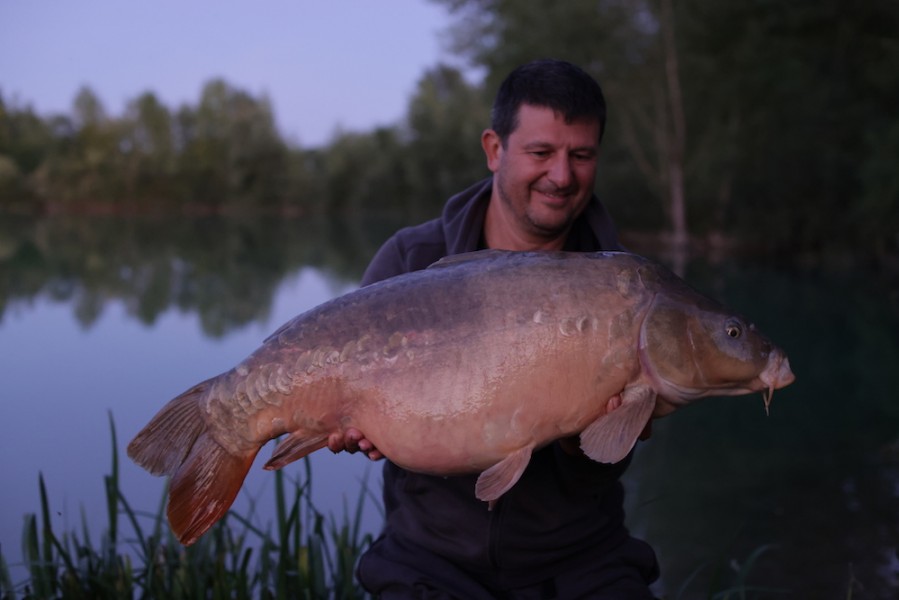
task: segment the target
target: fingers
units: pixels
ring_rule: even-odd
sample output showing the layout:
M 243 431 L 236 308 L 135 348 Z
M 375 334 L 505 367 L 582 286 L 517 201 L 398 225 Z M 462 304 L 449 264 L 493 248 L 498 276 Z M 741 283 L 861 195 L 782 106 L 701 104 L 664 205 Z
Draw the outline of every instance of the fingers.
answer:
M 377 450 L 372 442 L 365 438 L 363 433 L 355 428 L 348 428 L 343 434 L 336 432 L 329 435 L 327 445 L 330 450 L 335 453 L 345 451 L 352 454 L 360 451 L 372 460 L 378 460 L 384 457 L 382 453 Z
M 360 441 L 364 440 L 363 434 L 358 430 L 354 428 L 349 428 L 342 434 L 339 432 L 335 432 L 329 435 L 327 445 L 330 450 L 335 453 L 343 451 L 354 453 L 360 451 Z M 365 440 L 369 445 L 371 444 Z
M 338 453 L 346 449 L 346 445 L 344 440 L 344 436 L 336 432 L 329 435 L 328 439 L 327 444 L 328 449 L 333 453 Z
M 383 459 L 384 455 L 379 451 L 373 447 L 373 448 L 365 453 L 368 459 L 375 461 Z
M 374 444 L 364 437 L 358 440 L 358 447 L 359 451 L 365 454 L 369 459 L 373 460 L 377 460 L 384 457 L 375 447 Z
M 620 394 L 615 394 L 614 396 L 610 397 L 607 406 L 607 411 L 610 412 L 616 409 L 621 406 L 622 402 L 622 398 Z

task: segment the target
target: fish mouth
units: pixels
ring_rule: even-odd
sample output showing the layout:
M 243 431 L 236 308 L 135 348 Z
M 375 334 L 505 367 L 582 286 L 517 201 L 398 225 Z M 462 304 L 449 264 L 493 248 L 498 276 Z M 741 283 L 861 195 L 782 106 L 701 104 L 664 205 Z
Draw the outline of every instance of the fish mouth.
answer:
M 763 370 L 754 378 L 739 385 L 728 384 L 719 387 L 711 386 L 696 387 L 677 384 L 660 377 L 651 369 L 647 370 L 659 395 L 660 406 L 657 412 L 657 416 L 671 412 L 678 406 L 682 406 L 700 398 L 710 396 L 733 396 L 761 392 L 767 416 L 775 389 L 780 389 L 794 382 L 796 378 L 790 367 L 789 360 L 783 352 L 776 348 L 771 354 Z
M 796 378 L 790 367 L 788 358 L 783 352 L 776 350 L 771 356 L 765 369 L 759 375 L 759 379 L 763 384 L 762 394 L 765 407 L 766 415 L 770 414 L 769 409 L 773 398 L 774 390 L 783 388 L 794 382 Z

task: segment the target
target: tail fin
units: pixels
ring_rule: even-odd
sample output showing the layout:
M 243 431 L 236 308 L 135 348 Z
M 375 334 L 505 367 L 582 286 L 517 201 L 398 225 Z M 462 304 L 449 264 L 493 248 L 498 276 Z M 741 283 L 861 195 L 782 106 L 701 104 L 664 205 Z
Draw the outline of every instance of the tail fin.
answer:
M 233 502 L 259 449 L 245 455 L 233 456 L 216 441 L 210 433 L 200 408 L 200 402 L 213 379 L 193 387 L 168 403 L 138 434 L 128 446 L 127 453 L 135 462 L 155 475 L 168 475 L 172 477 L 167 512 L 171 528 L 183 545 L 191 545 L 216 522 L 223 517 Z

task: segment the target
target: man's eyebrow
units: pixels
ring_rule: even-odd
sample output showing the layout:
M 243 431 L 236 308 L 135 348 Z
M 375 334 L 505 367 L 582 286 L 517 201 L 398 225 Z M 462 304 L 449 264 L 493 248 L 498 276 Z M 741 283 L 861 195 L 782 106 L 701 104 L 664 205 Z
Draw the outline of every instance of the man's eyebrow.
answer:
M 537 140 L 535 141 L 531 141 L 526 143 L 521 146 L 525 149 L 542 148 L 553 147 L 553 145 L 549 142 Z
M 529 150 L 551 148 L 555 148 L 555 145 L 547 141 L 535 140 L 522 145 L 523 150 Z M 575 147 L 570 149 L 571 152 L 586 152 L 597 153 L 597 147 L 592 145 L 586 145 Z

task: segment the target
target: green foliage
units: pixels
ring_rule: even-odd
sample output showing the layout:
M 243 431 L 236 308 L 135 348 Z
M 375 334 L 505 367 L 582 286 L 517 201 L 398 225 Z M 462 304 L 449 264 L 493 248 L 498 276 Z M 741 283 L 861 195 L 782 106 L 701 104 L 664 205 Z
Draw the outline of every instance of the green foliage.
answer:
M 327 185 L 324 192 L 328 211 L 341 215 L 364 214 L 370 212 L 401 214 L 405 221 L 417 222 L 437 215 L 447 198 L 488 175 L 479 139 L 482 131 L 488 126 L 489 106 L 480 89 L 468 83 L 456 68 L 439 66 L 427 72 L 420 80 L 403 124 L 393 127 L 383 127 L 368 133 L 341 133 L 318 156 L 319 176 Z
M 895 167 L 899 76 L 894 66 L 899 58 L 899 4 L 885 0 L 867 0 L 848 12 L 838 0 L 788 2 L 741 0 L 730 1 L 690 0 L 673 2 L 674 47 L 664 44 L 663 0 L 626 0 L 618 3 L 577 0 L 554 6 L 498 0 L 435 0 L 449 8 L 456 21 L 450 30 L 454 49 L 486 72 L 486 86 L 492 90 L 512 67 L 531 59 L 550 56 L 576 61 L 598 78 L 609 98 L 609 122 L 598 186 L 620 225 L 627 229 L 659 230 L 668 227 L 668 171 L 677 157 L 672 148 L 675 98 L 665 86 L 670 59 L 676 59 L 686 122 L 685 172 L 688 221 L 694 238 L 722 234 L 738 238 L 771 256 L 790 251 L 810 255 L 854 253 L 881 256 L 899 251 L 899 191 Z
M 26 193 L 27 179 L 43 161 L 48 149 L 53 145 L 53 138 L 49 124 L 36 115 L 30 110 L 8 105 L 0 94 L 0 208 L 12 208 L 13 203 L 18 204 L 17 208 L 26 208 L 23 197 Z
M 105 478 L 108 524 L 98 546 L 92 543 L 86 523 L 81 532 L 54 532 L 44 477 L 39 476 L 40 516 L 27 515 L 23 536 L 23 559 L 28 571 L 28 580 L 17 585 L 11 578 L 6 557 L 0 548 L 0 587 L 4 600 L 64 598 L 69 599 L 130 599 L 135 597 L 161 599 L 291 599 L 298 598 L 340 600 L 366 597 L 354 578 L 355 563 L 372 538 L 361 531 L 361 512 L 370 495 L 364 483 L 352 515 L 345 508 L 342 522 L 324 517 L 310 501 L 311 471 L 307 460 L 304 482 L 296 481 L 289 487 L 282 472 L 275 473 L 276 531 L 258 529 L 248 518 L 231 513 L 191 547 L 181 547 L 164 522 L 164 501 L 154 515 L 135 511 L 119 490 L 117 444 L 111 415 L 112 463 L 110 474 Z M 123 517 L 134 538 L 124 536 Z
M 245 92 L 235 89 L 222 80 L 212 80 L 203 89 L 199 105 L 195 110 L 184 106 L 178 113 L 176 139 L 181 151 L 179 177 L 187 194 L 186 200 L 198 199 L 216 207 L 228 202 L 251 205 L 260 208 L 278 206 L 283 190 L 282 179 L 284 175 L 287 151 L 276 130 L 269 102 L 264 98 L 257 100 Z
M 839 252 L 854 247 L 870 247 L 874 239 L 886 244 L 899 228 L 899 221 L 894 218 L 876 223 L 861 216 L 856 204 L 868 195 L 869 184 L 888 191 L 890 179 L 879 177 L 867 184 L 861 176 L 889 145 L 881 137 L 897 119 L 892 108 L 899 100 L 894 65 L 899 13 L 896 3 L 862 2 L 857 10 L 846 13 L 838 2 L 745 2 L 711 3 L 693 0 L 682 7 L 696 14 L 689 29 L 682 32 L 692 54 L 703 58 L 701 76 L 694 84 L 695 94 L 705 99 L 703 116 L 730 123 L 732 146 L 728 147 L 727 163 L 718 166 L 734 176 L 720 209 L 725 221 L 736 224 L 735 230 L 745 235 L 764 230 L 764 245 L 820 253 L 828 246 Z M 710 197 L 714 192 L 714 173 L 706 173 L 703 185 Z M 871 226 L 867 233 L 860 223 L 865 221 Z
M 409 105 L 406 121 L 407 150 L 403 161 L 409 189 L 409 194 L 405 208 L 412 220 L 417 221 L 436 215 L 447 198 L 488 175 L 480 142 L 481 132 L 489 127 L 489 115 L 491 101 L 481 88 L 470 85 L 459 70 L 446 66 L 438 66 L 428 71 L 419 82 L 417 90 Z
M 11 107 L 0 111 L 0 156 L 6 159 L 0 163 L 0 199 L 7 210 L 37 212 L 137 213 L 192 210 L 206 212 L 278 209 L 288 202 L 287 171 L 290 153 L 276 130 L 268 99 L 258 99 L 219 80 L 212 80 L 204 87 L 198 107 L 183 106 L 174 114 L 148 91 L 130 103 L 123 118 L 110 117 L 97 96 L 88 88 L 81 89 L 75 97 L 71 116 L 55 116 L 43 122 L 28 108 Z M 22 203 L 22 197 L 30 198 L 30 208 Z
M 247 516 L 231 512 L 191 547 L 183 547 L 170 532 L 164 519 L 165 493 L 155 514 L 135 510 L 120 490 L 116 429 L 110 414 L 112 457 L 109 475 L 104 478 L 108 524 L 96 546 L 92 540 L 83 511 L 81 532 L 58 532 L 53 529 L 50 504 L 43 476 L 39 475 L 40 513 L 26 516 L 23 532 L 23 559 L 28 579 L 17 583 L 11 578 L 8 561 L 0 547 L 0 591 L 4 600 L 65 598 L 78 600 L 150 598 L 157 599 L 312 599 L 349 600 L 369 597 L 354 579 L 356 562 L 371 542 L 371 535 L 361 533 L 362 512 L 366 502 L 374 500 L 364 481 L 352 512 L 345 506 L 341 518 L 326 518 L 311 502 L 311 467 L 306 458 L 304 476 L 289 485 L 282 471 L 275 472 L 275 531 L 258 527 L 251 518 L 255 505 Z M 673 600 L 700 596 L 712 600 L 743 600 L 783 595 L 786 591 L 750 583 L 761 557 L 772 549 L 764 545 L 752 551 L 743 562 L 721 560 L 697 567 L 669 597 Z M 706 591 L 697 593 L 698 575 L 711 568 Z
M 243 214 L 340 215 L 390 214 L 411 222 L 437 215 L 446 198 L 487 174 L 478 139 L 489 120 L 489 105 L 496 87 L 511 68 L 534 58 L 550 56 L 576 61 L 599 79 L 610 101 L 598 188 L 622 229 L 657 232 L 677 227 L 682 216 L 695 242 L 732 239 L 775 258 L 788 252 L 813 257 L 851 253 L 881 260 L 899 253 L 899 182 L 894 165 L 899 135 L 899 74 L 899 4 L 888 0 L 865 0 L 847 12 L 839 0 L 785 2 L 746 0 L 625 0 L 618 2 L 576 0 L 552 5 L 504 0 L 434 0 L 450 9 L 452 49 L 484 78 L 471 84 L 458 69 L 438 64 L 423 74 L 402 122 L 368 132 L 341 132 L 324 148 L 289 147 L 276 131 L 269 102 L 219 80 L 207 82 L 196 104 L 167 108 L 149 91 L 129 103 L 123 116 L 112 116 L 88 87 L 77 92 L 71 114 L 38 118 L 29 107 L 9 105 L 0 94 L 0 212 Z

